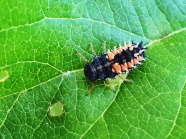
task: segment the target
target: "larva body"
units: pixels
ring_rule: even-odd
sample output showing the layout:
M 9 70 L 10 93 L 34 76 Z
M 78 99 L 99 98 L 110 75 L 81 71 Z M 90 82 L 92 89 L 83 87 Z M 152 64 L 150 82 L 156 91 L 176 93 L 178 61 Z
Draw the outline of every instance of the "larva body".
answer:
M 136 67 L 141 64 L 141 61 L 145 60 L 145 49 L 147 49 L 143 47 L 142 42 L 135 44 L 137 43 L 132 42 L 127 45 L 125 44 L 124 46 L 120 46 L 112 51 L 108 51 L 107 53 L 103 53 L 99 56 L 94 56 L 93 61 L 86 64 L 84 68 L 84 73 L 86 77 L 89 81 L 95 81 L 99 79 L 104 81 L 108 79 L 109 78 L 115 78 L 118 74 L 125 73 L 126 73 Z

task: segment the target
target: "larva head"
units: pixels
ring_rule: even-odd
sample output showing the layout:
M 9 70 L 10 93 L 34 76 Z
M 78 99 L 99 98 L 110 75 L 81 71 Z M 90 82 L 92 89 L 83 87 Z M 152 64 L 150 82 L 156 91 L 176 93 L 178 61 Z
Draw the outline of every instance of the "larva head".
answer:
M 92 63 L 87 63 L 84 68 L 84 73 L 86 77 L 89 81 L 93 81 L 97 80 L 97 73 L 96 69 Z

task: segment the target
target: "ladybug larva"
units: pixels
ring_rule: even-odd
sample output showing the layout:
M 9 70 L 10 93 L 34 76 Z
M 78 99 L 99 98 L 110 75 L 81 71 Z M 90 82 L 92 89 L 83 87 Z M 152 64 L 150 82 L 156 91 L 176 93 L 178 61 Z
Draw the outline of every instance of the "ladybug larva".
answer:
M 104 49 L 104 53 L 100 53 L 102 54 L 99 56 L 97 56 L 94 50 L 92 45 L 90 44 L 91 49 L 94 56 L 92 62 L 88 62 L 88 61 L 81 53 L 77 52 L 86 62 L 87 63 L 84 68 L 84 72 L 85 76 L 89 81 L 93 82 L 97 80 L 101 80 L 106 81 L 108 82 L 108 78 L 112 78 L 113 79 L 123 73 L 127 73 L 141 64 L 142 61 L 145 60 L 146 55 L 145 54 L 145 50 L 148 48 L 143 47 L 142 42 L 142 41 L 138 43 L 134 43 L 133 41 L 126 44 L 125 42 L 124 46 L 121 46 L 121 45 L 117 48 L 115 47 L 113 51 L 108 50 L 107 54 L 105 51 L 105 46 L 106 48 L 105 42 L 103 43 Z M 93 89 L 94 85 L 93 85 L 88 94 L 89 94 L 92 89 Z

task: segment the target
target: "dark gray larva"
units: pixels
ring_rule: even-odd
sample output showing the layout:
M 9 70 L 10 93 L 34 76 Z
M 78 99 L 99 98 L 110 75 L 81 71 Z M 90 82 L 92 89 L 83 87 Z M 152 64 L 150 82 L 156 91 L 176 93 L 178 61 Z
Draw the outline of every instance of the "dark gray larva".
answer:
M 85 66 L 84 69 L 84 73 L 86 77 L 89 81 L 94 81 L 98 79 L 102 80 L 106 80 L 108 78 L 115 78 L 116 75 L 123 73 L 127 73 L 127 72 L 141 64 L 141 61 L 145 60 L 145 49 L 147 49 L 143 47 L 142 42 L 135 44 L 137 43 L 132 42 L 127 45 L 126 42 L 124 46 L 120 46 L 112 51 L 108 51 L 107 53 L 102 53 L 100 57 L 96 56 L 94 56 L 94 58 L 92 62 L 88 62 Z

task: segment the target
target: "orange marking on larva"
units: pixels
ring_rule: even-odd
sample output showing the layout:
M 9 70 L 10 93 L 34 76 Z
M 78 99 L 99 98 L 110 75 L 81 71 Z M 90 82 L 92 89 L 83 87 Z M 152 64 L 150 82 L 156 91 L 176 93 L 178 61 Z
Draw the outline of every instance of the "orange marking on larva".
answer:
M 132 45 L 127 45 L 128 50 L 131 46 Z
M 114 56 L 115 55 L 121 52 L 117 49 L 113 51 Z
M 135 58 L 133 59 L 134 65 L 137 65 L 139 62 L 138 58 Z
M 128 46 L 128 48 L 132 47 L 132 45 L 130 44 L 126 46 Z
M 140 56 L 138 57 L 139 61 L 140 62 L 141 62 L 143 58 L 144 57 Z
M 128 68 L 132 68 L 134 66 L 133 62 L 133 58 L 130 62 L 127 62 Z
M 117 74 L 120 74 L 121 72 L 121 66 L 120 65 L 115 63 L 115 64 L 112 65 L 113 68 Z
M 108 59 L 109 61 L 113 60 L 115 55 L 111 52 L 109 52 L 107 53 Z
M 133 59 L 131 59 L 131 63 L 133 67 L 134 64 Z
M 122 71 L 126 71 L 128 68 L 126 61 L 124 64 L 121 64 L 121 69 Z
M 123 50 L 127 50 L 128 47 L 126 46 L 121 46 L 123 47 L 119 47 L 118 49 L 121 53 Z
M 127 50 L 128 48 L 128 46 L 123 46 L 123 48 L 122 46 L 123 50 Z
M 123 47 L 119 47 L 118 49 L 121 53 L 123 51 Z

